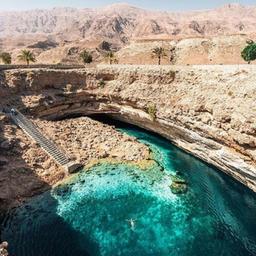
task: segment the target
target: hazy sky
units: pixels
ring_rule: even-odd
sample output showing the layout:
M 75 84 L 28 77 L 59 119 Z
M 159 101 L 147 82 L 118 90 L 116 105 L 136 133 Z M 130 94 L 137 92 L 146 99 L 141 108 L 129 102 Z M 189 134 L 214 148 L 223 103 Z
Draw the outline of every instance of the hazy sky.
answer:
M 208 1 L 210 0 L 143 0 L 139 1 L 133 0 L 120 1 L 102 0 L 0 0 L 0 10 L 19 10 L 41 8 L 48 8 L 60 6 L 79 7 L 79 8 L 88 7 L 99 7 L 114 3 L 123 2 L 148 9 L 174 10 L 187 10 L 208 9 L 230 3 L 234 2 L 246 5 L 256 5 L 256 0 L 242 0 L 238 1 L 214 0 Z

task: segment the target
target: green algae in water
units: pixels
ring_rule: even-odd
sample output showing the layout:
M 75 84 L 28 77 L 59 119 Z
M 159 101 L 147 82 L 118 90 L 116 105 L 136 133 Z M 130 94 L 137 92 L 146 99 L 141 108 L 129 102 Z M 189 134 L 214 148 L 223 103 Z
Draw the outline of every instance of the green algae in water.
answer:
M 220 255 L 256 255 L 256 198 L 255 194 L 225 175 L 192 157 L 173 146 L 167 141 L 159 137 L 135 128 L 125 128 L 124 131 L 150 146 L 160 166 L 144 171 L 124 165 L 116 165 L 104 164 L 93 167 L 89 172 L 80 173 L 68 184 L 64 185 L 33 199 L 25 206 L 11 211 L 4 220 L 1 227 L 1 238 L 9 241 L 11 254 L 21 256 L 33 256 L 98 255 L 164 255 L 182 255 L 186 256 L 205 255 L 209 256 Z M 180 196 L 175 195 L 170 191 L 171 178 L 178 170 L 189 183 L 188 193 Z M 129 220 L 135 220 L 135 229 L 131 228 Z M 164 167 L 164 172 L 159 171 Z

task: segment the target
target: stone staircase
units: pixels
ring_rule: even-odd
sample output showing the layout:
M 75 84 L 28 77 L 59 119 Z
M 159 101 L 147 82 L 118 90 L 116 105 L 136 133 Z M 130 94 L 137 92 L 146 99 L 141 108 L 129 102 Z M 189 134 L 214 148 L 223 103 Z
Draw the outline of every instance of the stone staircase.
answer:
M 18 111 L 13 109 L 11 110 L 13 111 L 8 112 L 8 114 L 15 123 L 18 126 L 31 138 L 40 145 L 43 150 L 49 155 L 60 165 L 64 167 L 67 171 L 71 173 L 76 171 L 77 170 L 82 167 L 82 166 L 83 165 L 72 162 L 69 157 L 58 148 L 57 145 L 43 135 L 39 128 L 31 121 Z

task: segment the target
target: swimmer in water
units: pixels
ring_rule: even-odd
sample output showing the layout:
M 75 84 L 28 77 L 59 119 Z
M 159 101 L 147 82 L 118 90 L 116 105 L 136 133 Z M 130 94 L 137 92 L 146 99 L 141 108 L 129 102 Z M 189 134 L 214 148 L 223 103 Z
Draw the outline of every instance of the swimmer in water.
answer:
M 131 229 L 132 230 L 134 231 L 135 227 L 135 224 L 136 220 L 130 219 L 129 220 L 125 220 L 129 222 Z

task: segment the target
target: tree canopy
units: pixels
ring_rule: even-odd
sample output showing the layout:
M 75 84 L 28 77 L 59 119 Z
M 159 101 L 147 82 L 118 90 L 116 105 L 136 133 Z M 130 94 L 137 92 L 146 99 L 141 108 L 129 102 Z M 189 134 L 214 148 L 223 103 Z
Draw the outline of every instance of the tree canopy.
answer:
M 4 64 L 8 65 L 11 64 L 12 60 L 12 58 L 10 54 L 11 53 L 6 52 L 2 52 L 1 54 L 0 52 L 0 58 Z
M 249 63 L 252 61 L 256 60 L 256 43 L 250 40 L 250 41 L 247 42 L 248 45 L 245 47 L 241 53 L 242 58 Z
M 157 58 L 158 60 L 158 65 L 162 64 L 161 63 L 162 58 L 167 57 L 166 50 L 162 47 L 155 47 L 152 51 L 152 56 L 153 58 Z
M 28 50 L 22 50 L 20 54 L 21 55 L 18 55 L 19 60 L 24 61 L 27 63 L 28 66 L 30 62 L 36 62 L 36 59 L 34 53 Z

